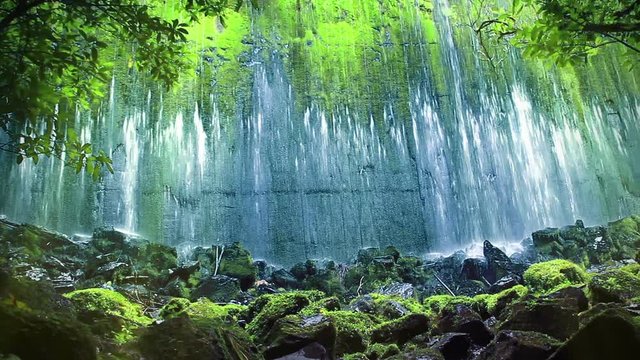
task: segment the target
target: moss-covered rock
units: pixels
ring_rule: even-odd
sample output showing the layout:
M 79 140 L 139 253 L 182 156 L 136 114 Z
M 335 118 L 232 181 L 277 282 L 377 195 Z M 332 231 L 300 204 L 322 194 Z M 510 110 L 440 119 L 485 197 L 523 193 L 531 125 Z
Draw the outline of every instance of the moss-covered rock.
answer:
M 395 344 L 390 344 L 374 343 L 368 347 L 365 353 L 368 359 L 372 360 L 376 360 L 387 359 L 393 356 L 400 354 L 400 348 Z
M 340 355 L 365 351 L 373 328 L 377 323 L 374 317 L 368 314 L 350 311 L 337 310 L 339 311 L 329 311 L 323 312 L 323 315 L 333 320 L 337 332 L 335 349 L 337 355 Z
M 569 261 L 560 259 L 548 261 L 531 265 L 524 273 L 524 278 L 525 284 L 533 291 L 539 293 L 548 293 L 556 291 L 564 287 L 575 285 L 579 285 L 587 283 L 589 277 L 583 268 Z
M 397 354 L 387 358 L 389 360 L 445 360 L 442 354 L 438 351 L 430 348 L 410 347 L 406 347 L 402 349 L 400 354 Z
M 225 246 L 223 256 L 219 266 L 219 270 L 218 274 L 224 275 L 238 279 L 242 290 L 246 290 L 252 286 L 256 282 L 257 269 L 249 251 L 244 248 L 239 242 L 235 242 L 235 243 Z
M 96 344 L 90 330 L 86 326 L 67 316 L 63 317 L 55 313 L 34 311 L 28 308 L 0 302 L 0 354 L 13 354 L 24 360 L 57 359 L 82 360 L 89 360 L 96 359 Z
M 265 346 L 264 355 L 266 359 L 273 359 L 294 353 L 308 345 L 315 343 L 319 344 L 327 358 L 335 358 L 336 329 L 332 319 L 323 315 L 306 316 L 296 315 L 289 315 L 277 320 L 261 342 Z
M 555 300 L 534 298 L 529 298 L 512 304 L 508 309 L 508 315 L 505 320 L 498 325 L 498 330 L 512 330 L 533 331 L 546 334 L 560 340 L 566 340 L 579 328 L 578 309 L 573 306 L 565 306 L 564 302 Z
M 250 322 L 247 326 L 247 331 L 259 341 L 261 341 L 277 320 L 288 315 L 296 314 L 302 310 L 308 305 L 325 297 L 324 293 L 317 291 L 295 291 L 284 293 L 262 295 L 249 305 L 247 312 L 247 317 Z
M 205 329 L 199 326 L 187 316 L 178 316 L 144 329 L 136 342 L 137 346 L 144 358 L 151 360 L 190 359 L 196 360 L 225 359 L 234 360 L 263 359 L 245 332 L 237 327 L 219 325 Z
M 597 275 L 593 276 L 588 286 L 591 300 L 593 303 L 608 302 L 617 302 L 624 303 L 640 296 L 640 277 L 636 276 L 632 271 L 627 271 L 620 269 L 613 269 Z
M 201 278 L 197 286 L 189 293 L 192 300 L 196 300 L 202 297 L 204 297 L 216 302 L 229 302 L 236 299 L 240 293 L 241 289 L 240 285 L 237 279 L 224 275 L 212 275 Z
M 473 308 L 476 309 L 483 318 L 494 316 L 499 319 L 503 311 L 507 306 L 521 299 L 527 295 L 529 291 L 524 285 L 518 285 L 495 294 L 484 294 L 478 295 L 473 298 Z
M 117 343 L 125 343 L 133 338 L 133 330 L 150 324 L 152 320 L 143 314 L 141 306 L 133 303 L 121 294 L 115 291 L 101 288 L 78 290 L 64 295 L 72 301 L 78 313 L 78 319 L 90 326 L 93 333 L 99 336 L 113 339 Z
M 499 332 L 496 336 L 495 340 L 480 352 L 476 359 L 479 360 L 498 360 L 543 359 L 547 358 L 562 344 L 557 340 L 545 334 L 529 331 L 515 331 L 509 330 Z
M 608 224 L 607 231 L 607 238 L 613 245 L 615 249 L 613 256 L 614 260 L 633 259 L 640 247 L 640 216 L 636 215 L 633 215 Z
M 405 343 L 413 337 L 426 332 L 429 330 L 429 319 L 423 314 L 409 314 L 398 319 L 389 321 L 376 326 L 372 331 L 371 336 L 371 341 L 374 343 L 395 343 L 401 345 Z

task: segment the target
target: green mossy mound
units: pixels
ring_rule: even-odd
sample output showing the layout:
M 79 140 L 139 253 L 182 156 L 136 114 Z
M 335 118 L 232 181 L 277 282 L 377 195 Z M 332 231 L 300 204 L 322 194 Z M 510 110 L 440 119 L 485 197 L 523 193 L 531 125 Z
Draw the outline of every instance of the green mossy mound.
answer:
M 115 291 L 101 288 L 94 288 L 74 291 L 64 295 L 71 300 L 77 310 L 79 320 L 89 325 L 93 333 L 99 336 L 110 338 L 121 344 L 127 342 L 133 338 L 133 330 L 151 324 L 152 320 L 143 314 L 141 306 L 133 303 L 121 294 Z
M 145 359 L 154 360 L 168 360 L 181 359 L 204 360 L 217 359 L 242 360 L 253 359 L 260 360 L 262 357 L 250 340 L 248 335 L 241 328 L 217 325 L 204 329 L 186 316 L 178 316 L 144 329 L 136 342 L 136 346 Z
M 622 303 L 629 302 L 635 299 L 640 299 L 640 277 L 633 274 L 636 267 L 631 267 L 627 270 L 619 269 L 612 269 L 596 275 L 592 278 L 588 285 L 590 297 L 592 303 L 598 303 L 615 302 Z
M 634 258 L 640 247 L 640 215 L 633 215 L 608 224 L 607 233 L 607 237 L 614 247 L 615 251 L 612 257 L 616 260 L 621 260 L 627 258 Z
M 551 293 L 569 286 L 587 284 L 589 277 L 583 268 L 569 261 L 560 259 L 548 261 L 531 265 L 524 273 L 524 279 L 525 283 L 533 292 L 540 293 Z
M 285 293 L 262 295 L 249 305 L 247 312 L 247 316 L 250 321 L 246 328 L 247 330 L 256 340 L 261 341 L 278 319 L 282 318 L 288 315 L 296 314 L 312 303 L 326 297 L 325 294 L 319 291 L 294 291 Z
M 337 332 L 335 349 L 337 355 L 341 355 L 351 353 L 362 352 L 366 350 L 372 330 L 377 323 L 376 319 L 371 315 L 363 313 L 350 311 L 339 310 L 337 311 L 326 311 L 322 314 L 333 320 Z
M 53 313 L 36 311 L 5 302 L 0 304 L 0 354 L 13 354 L 24 360 L 58 359 L 73 360 L 89 360 L 96 359 L 96 344 L 88 328 L 74 319 L 66 316 L 61 316 Z

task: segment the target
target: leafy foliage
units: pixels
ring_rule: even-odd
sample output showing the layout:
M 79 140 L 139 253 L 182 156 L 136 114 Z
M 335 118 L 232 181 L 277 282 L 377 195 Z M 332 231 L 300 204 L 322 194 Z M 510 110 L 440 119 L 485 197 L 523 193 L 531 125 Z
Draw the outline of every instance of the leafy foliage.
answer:
M 185 22 L 175 19 L 166 19 L 157 14 L 154 1 L 124 0 L 0 0 L 0 54 L 4 60 L 0 64 L 0 127 L 6 134 L 6 141 L 0 144 L 0 150 L 16 153 L 17 164 L 28 158 L 37 163 L 42 156 L 61 158 L 78 172 L 84 169 L 97 180 L 103 168 L 113 173 L 110 155 L 83 142 L 72 128 L 78 108 L 99 111 L 100 102 L 105 96 L 111 76 L 113 52 L 116 47 L 124 48 L 129 57 L 130 71 L 137 71 L 170 87 L 189 66 L 185 56 L 189 23 L 198 21 L 201 16 L 219 16 L 229 5 L 239 9 L 244 0 L 187 0 L 184 4 Z
M 513 0 L 508 7 L 501 6 L 499 2 L 488 0 L 470 0 L 470 6 L 457 8 L 456 15 L 466 24 L 472 27 L 478 36 L 483 52 L 493 64 L 496 60 L 496 54 L 490 50 L 497 44 L 506 43 L 524 48 L 525 55 L 543 59 L 548 59 L 559 65 L 563 65 L 583 61 L 599 52 L 600 48 L 609 45 L 622 46 L 626 52 L 626 62 L 631 68 L 640 60 L 640 0 Z

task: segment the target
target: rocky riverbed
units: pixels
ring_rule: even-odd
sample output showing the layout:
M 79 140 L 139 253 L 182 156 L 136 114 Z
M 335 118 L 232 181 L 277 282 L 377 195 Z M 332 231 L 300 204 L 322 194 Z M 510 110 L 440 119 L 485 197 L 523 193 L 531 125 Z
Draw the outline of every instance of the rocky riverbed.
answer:
M 640 353 L 640 216 L 631 216 L 602 226 L 586 227 L 579 221 L 567 227 L 537 231 L 522 242 L 522 251 L 509 255 L 485 240 L 482 256 L 469 257 L 464 251 L 433 259 L 402 255 L 394 247 L 359 249 L 350 263 L 338 263 L 328 260 L 309 260 L 284 269 L 256 260 L 238 243 L 191 249 L 188 253 L 110 228 L 97 229 L 92 236 L 67 236 L 32 225 L 0 220 L 0 359 L 350 359 L 540 360 L 549 359 L 635 359 Z

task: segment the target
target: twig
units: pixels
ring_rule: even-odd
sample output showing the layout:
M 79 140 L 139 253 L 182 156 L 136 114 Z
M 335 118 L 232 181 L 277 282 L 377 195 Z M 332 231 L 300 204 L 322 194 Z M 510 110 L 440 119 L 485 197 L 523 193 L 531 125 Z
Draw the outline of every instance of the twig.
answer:
M 456 296 L 452 290 L 439 278 L 437 274 L 434 274 L 434 275 L 436 278 L 446 289 L 452 296 Z
M 359 282 L 359 285 L 357 289 L 357 294 L 359 297 L 361 289 L 363 284 L 364 276 L 362 276 Z

